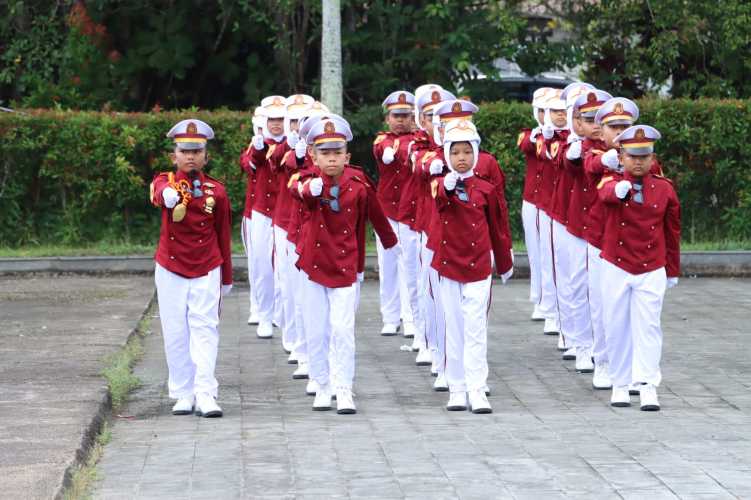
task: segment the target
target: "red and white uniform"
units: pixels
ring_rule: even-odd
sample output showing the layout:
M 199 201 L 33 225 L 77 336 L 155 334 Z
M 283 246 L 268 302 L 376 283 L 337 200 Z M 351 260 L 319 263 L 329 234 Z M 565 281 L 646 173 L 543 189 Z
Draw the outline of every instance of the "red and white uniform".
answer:
M 200 172 L 196 178 L 200 183 L 201 197 L 193 195 L 188 204 L 185 216 L 179 223 L 172 220 L 173 209 L 166 208 L 163 196 L 164 191 L 169 185 L 169 174 L 163 173 L 156 176 L 151 185 L 151 203 L 161 209 L 161 232 L 155 257 L 156 265 L 155 276 L 164 341 L 169 373 L 168 387 L 171 399 L 189 398 L 196 394 L 205 393 L 216 397 L 218 384 L 214 375 L 219 337 L 218 330 L 221 288 L 232 283 L 231 238 L 231 213 L 229 200 L 224 186 L 218 181 Z M 174 174 L 175 181 L 186 180 L 193 186 L 193 179 L 179 171 Z
M 373 145 L 373 153 L 379 173 L 377 189 L 377 197 L 394 232 L 398 235 L 399 243 L 394 250 L 388 251 L 377 238 L 381 309 L 384 324 L 399 324 L 400 318 L 406 323 L 413 323 L 413 311 L 417 311 L 417 281 L 415 253 L 411 249 L 417 245 L 416 234 L 407 224 L 399 222 L 399 208 L 402 197 L 406 195 L 405 188 L 409 183 L 411 172 L 409 161 L 409 148 L 412 137 L 411 133 L 398 135 L 390 132 L 381 132 L 376 138 Z M 389 147 L 395 152 L 393 161 L 387 165 L 383 160 L 384 151 Z
M 660 318 L 668 278 L 677 278 L 680 273 L 680 205 L 672 183 L 666 179 L 650 173 L 641 179 L 642 203 L 635 202 L 636 190 L 632 188 L 624 200 L 615 195 L 619 177 L 607 175 L 599 183 L 599 199 L 603 202 L 604 230 L 602 241 L 602 284 L 607 287 L 607 293 L 603 293 L 603 316 L 609 319 L 604 323 L 609 361 L 609 370 L 614 386 L 624 386 L 634 383 L 660 384 L 661 374 L 659 366 L 662 346 L 662 334 Z M 625 173 L 623 178 L 635 185 L 640 181 Z
M 432 265 L 440 276 L 441 299 L 446 320 L 446 375 L 451 393 L 484 389 L 486 385 L 488 371 L 487 364 L 487 313 L 489 308 L 491 279 L 493 264 L 501 276 L 512 270 L 511 238 L 508 232 L 507 214 L 494 185 L 470 173 L 459 175 L 469 200 L 461 201 L 454 190 L 446 191 L 443 179 L 433 179 L 433 191 L 438 212 L 440 233 Z
M 297 249 L 299 256 L 297 267 L 305 273 L 303 315 L 310 367 L 310 377 L 322 386 L 328 385 L 332 379 L 343 388 L 351 389 L 354 376 L 354 326 L 359 274 L 364 269 L 366 221 L 370 220 L 384 247 L 393 248 L 397 243 L 397 239 L 376 197 L 375 192 L 361 170 L 346 166 L 343 174 L 336 182 L 324 175 L 322 194 L 316 197 L 311 193 L 310 184 L 318 175 L 302 176 L 291 183 L 290 189 L 297 192 L 303 203 L 305 214 L 305 222 Z M 333 199 L 332 188 L 338 186 L 338 211 L 334 211 L 329 201 Z M 329 360 L 329 342 L 334 344 L 334 352 Z

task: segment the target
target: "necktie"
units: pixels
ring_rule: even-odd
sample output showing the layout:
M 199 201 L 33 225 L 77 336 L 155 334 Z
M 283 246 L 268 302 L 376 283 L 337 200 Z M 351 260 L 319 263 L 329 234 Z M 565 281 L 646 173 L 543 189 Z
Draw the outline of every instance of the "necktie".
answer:
M 642 204 L 643 202 L 643 197 L 642 188 L 643 186 L 641 182 L 636 182 L 633 184 L 633 188 L 635 192 L 632 198 L 635 203 Z

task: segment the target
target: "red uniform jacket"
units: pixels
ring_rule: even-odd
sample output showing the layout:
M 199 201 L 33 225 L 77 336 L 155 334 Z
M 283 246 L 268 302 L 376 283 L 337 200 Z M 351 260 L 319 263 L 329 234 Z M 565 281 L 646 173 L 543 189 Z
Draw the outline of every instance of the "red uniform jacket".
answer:
M 542 174 L 540 160 L 538 156 L 538 142 L 542 143 L 542 135 L 538 134 L 534 143 L 531 139 L 531 129 L 524 129 L 520 134 L 517 141 L 517 145 L 525 156 L 526 168 L 523 191 L 523 200 L 536 205 L 538 202 L 538 198 L 541 187 Z
M 606 174 L 600 182 L 598 195 L 603 204 L 605 222 L 601 257 L 631 274 L 640 274 L 665 267 L 667 277 L 678 277 L 680 273 L 680 207 L 677 195 L 670 181 L 658 175 L 654 175 L 650 173 L 642 178 L 643 203 L 633 201 L 634 189 L 622 200 L 616 197 L 615 186 L 619 179 Z M 622 178 L 633 183 L 637 180 L 626 172 Z
M 266 216 L 273 218 L 277 195 L 279 186 L 273 166 L 279 164 L 288 147 L 285 138 L 278 143 L 271 139 L 265 139 L 264 144 L 264 149 L 258 150 L 251 145 L 250 150 L 251 152 L 250 161 L 255 167 L 255 172 L 256 182 L 254 195 L 253 210 Z
M 379 176 L 377 191 L 377 196 L 387 217 L 398 222 L 399 206 L 404 188 L 411 174 L 408 161 L 408 150 L 412 137 L 411 133 L 400 135 L 389 132 L 383 132 L 378 134 L 373 144 L 373 154 L 378 168 Z M 382 160 L 383 152 L 386 147 L 392 147 L 395 151 L 395 160 L 389 165 L 384 164 Z
M 293 199 L 292 195 L 288 189 L 288 185 L 291 175 L 297 171 L 297 165 L 295 157 L 295 151 L 289 148 L 285 140 L 284 145 L 284 152 L 278 162 L 274 161 L 279 157 L 276 154 L 272 155 L 272 162 L 271 166 L 275 176 L 277 185 L 277 195 L 275 203 L 273 219 L 273 224 L 289 232 L 289 227 L 290 216 L 293 205 Z M 293 161 L 288 161 L 291 157 Z
M 425 131 L 419 130 L 414 134 L 411 142 L 408 147 L 408 168 L 409 174 L 404 185 L 398 207 L 397 218 L 398 221 L 408 225 L 414 231 L 422 231 L 420 220 L 419 209 L 425 194 L 429 195 L 430 191 L 429 182 L 425 182 L 421 173 L 416 167 L 416 162 L 418 155 L 432 147 L 434 143 Z
M 203 277 L 216 267 L 221 265 L 222 285 L 232 284 L 231 236 L 231 208 L 225 187 L 218 181 L 203 173 L 199 173 L 198 178 L 201 182 L 202 197 L 193 196 L 188 205 L 186 215 L 181 222 L 172 222 L 172 209 L 165 208 L 162 194 L 165 188 L 169 186 L 168 173 L 161 173 L 156 175 L 151 184 L 151 203 L 162 208 L 160 237 L 155 257 L 156 262 L 171 272 L 187 278 Z M 182 172 L 175 172 L 175 181 L 183 179 L 190 181 L 187 175 Z M 207 203 L 212 197 L 215 203 L 212 210 L 207 209 Z
M 324 175 L 324 186 L 322 196 L 314 197 L 310 192 L 310 182 L 313 176 L 296 180 L 290 188 L 295 188 L 303 202 L 308 218 L 298 245 L 299 259 L 296 266 L 305 272 L 311 280 L 329 288 L 345 287 L 355 283 L 358 273 L 364 271 L 366 221 L 370 220 L 384 247 L 390 248 L 396 245 L 398 240 L 383 212 L 373 187 L 360 169 L 347 166 L 338 181 L 339 191 L 339 212 L 333 212 L 330 204 L 322 201 L 332 199 L 331 190 L 334 182 Z
M 252 144 L 249 145 L 241 155 L 239 161 L 242 171 L 246 173 L 247 177 L 247 181 L 245 199 L 245 203 L 243 212 L 243 216 L 249 218 L 251 217 L 255 198 L 256 178 L 254 169 L 251 165 Z
M 542 185 L 539 201 L 539 206 L 544 209 L 549 216 L 555 220 L 562 223 L 560 212 L 565 212 L 566 208 L 560 205 L 567 205 L 567 201 L 558 199 L 557 194 L 559 187 L 559 182 L 565 185 L 559 189 L 565 190 L 570 181 L 566 180 L 561 170 L 559 161 L 561 148 L 566 143 L 569 132 L 568 130 L 557 130 L 552 138 L 544 141 L 544 145 L 541 162 L 543 172 Z
M 443 179 L 438 178 L 433 180 L 432 188 L 438 210 L 438 215 L 441 226 L 441 239 L 433 257 L 432 266 L 440 275 L 459 282 L 466 283 L 483 280 L 492 274 L 491 251 L 493 255 L 498 274 L 505 274 L 512 268 L 511 249 L 511 241 L 503 229 L 508 226 L 508 221 L 504 222 L 503 206 L 493 185 L 474 175 L 464 180 L 469 200 L 463 203 L 456 195 L 456 190 L 448 192 L 444 188 Z

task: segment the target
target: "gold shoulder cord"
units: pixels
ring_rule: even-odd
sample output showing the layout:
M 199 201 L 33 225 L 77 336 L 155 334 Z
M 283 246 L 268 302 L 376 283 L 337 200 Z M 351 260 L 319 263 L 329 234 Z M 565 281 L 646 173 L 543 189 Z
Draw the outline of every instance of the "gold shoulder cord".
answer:
M 190 184 L 184 179 L 175 182 L 175 177 L 173 172 L 170 172 L 168 177 L 169 185 L 179 193 L 181 197 L 181 202 L 173 209 L 172 218 L 173 222 L 179 222 L 183 220 L 187 212 L 187 207 L 192 198 Z

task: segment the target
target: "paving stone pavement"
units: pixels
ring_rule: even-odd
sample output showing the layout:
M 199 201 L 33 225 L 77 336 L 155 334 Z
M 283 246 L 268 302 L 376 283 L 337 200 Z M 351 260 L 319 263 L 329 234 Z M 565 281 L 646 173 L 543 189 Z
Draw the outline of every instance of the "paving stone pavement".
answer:
M 247 324 L 247 289 L 234 291 L 223 306 L 219 360 L 220 402 L 226 412 L 223 419 L 170 416 L 165 384 L 166 370 L 158 327 L 147 341 L 147 355 L 136 371 L 145 385 L 134 394 L 125 412 L 133 418 L 117 420 L 99 468 L 101 478 L 94 496 L 99 499 L 196 498 L 310 499 L 359 498 L 471 499 L 476 498 L 666 498 L 751 498 L 751 345 L 749 328 L 750 280 L 682 279 L 678 287 L 668 292 L 663 318 L 665 334 L 664 382 L 659 392 L 663 409 L 657 413 L 609 407 L 609 391 L 592 391 L 590 375 L 576 375 L 573 362 L 563 362 L 555 349 L 555 338 L 541 335 L 542 325 L 528 320 L 527 281 L 514 280 L 508 285 L 494 284 L 489 337 L 489 355 L 492 416 L 445 411 L 446 394 L 432 392 L 429 369 L 415 366 L 413 354 L 398 351 L 402 337 L 380 337 L 377 282 L 365 281 L 357 321 L 356 416 L 311 411 L 312 398 L 304 395 L 304 381 L 293 381 L 277 332 L 273 340 L 259 340 Z
M 0 276 L 0 499 L 51 499 L 61 490 L 66 469 L 71 466 L 93 419 L 102 408 L 108 390 L 100 372 L 106 366 L 105 357 L 121 348 L 153 295 L 153 278 L 142 276 L 114 276 L 110 277 L 28 275 L 24 276 Z

